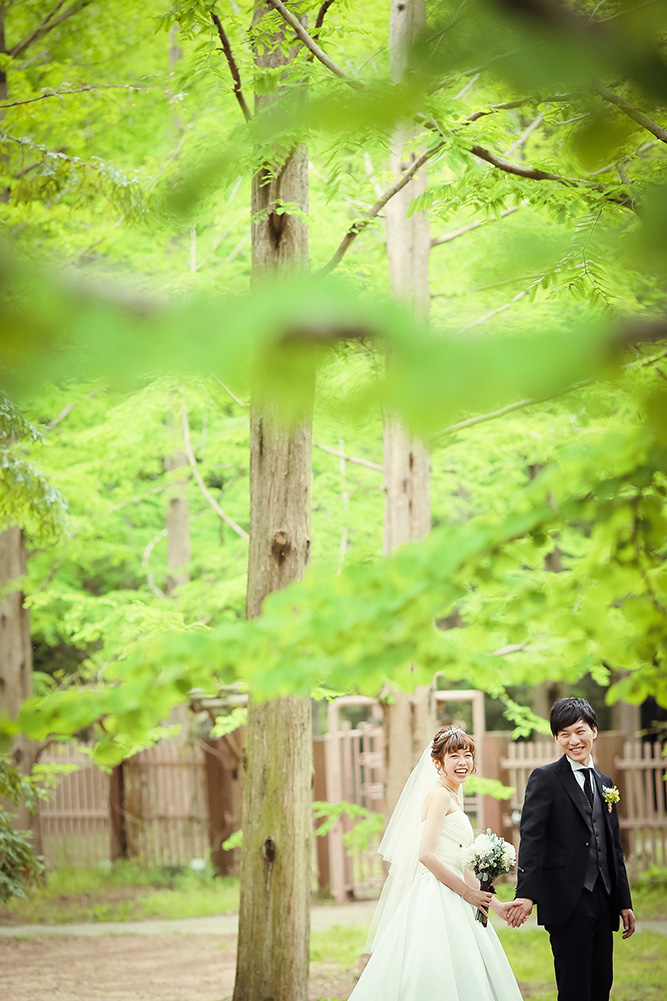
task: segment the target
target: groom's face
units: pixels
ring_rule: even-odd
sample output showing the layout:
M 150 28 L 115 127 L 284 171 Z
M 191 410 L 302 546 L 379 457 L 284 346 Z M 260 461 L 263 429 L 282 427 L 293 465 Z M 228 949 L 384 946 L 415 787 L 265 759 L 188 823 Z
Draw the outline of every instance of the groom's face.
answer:
M 556 742 L 570 759 L 583 765 L 588 765 L 593 743 L 597 736 L 597 729 L 580 719 L 570 726 L 564 728 L 555 735 Z

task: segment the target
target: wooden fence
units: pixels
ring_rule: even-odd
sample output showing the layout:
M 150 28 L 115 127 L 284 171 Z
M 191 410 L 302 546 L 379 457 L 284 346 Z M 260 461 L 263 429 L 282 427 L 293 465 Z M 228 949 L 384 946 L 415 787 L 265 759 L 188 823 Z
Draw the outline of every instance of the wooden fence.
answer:
M 631 879 L 655 865 L 667 866 L 667 787 L 665 781 L 667 743 L 656 742 L 624 741 L 615 734 L 599 734 L 594 751 L 596 765 L 613 778 L 621 797 L 618 807 L 622 843 Z M 505 822 L 509 820 L 511 837 L 518 846 L 518 821 L 529 775 L 534 768 L 556 760 L 561 752 L 554 742 L 539 741 L 532 743 L 509 743 L 500 764 L 506 774 L 505 782 L 516 789 L 510 804 L 511 817 L 505 814 Z M 616 750 L 620 745 L 621 753 Z
M 326 736 L 316 743 L 315 752 L 316 774 L 315 797 L 330 803 L 352 803 L 370 811 L 382 813 L 384 809 L 384 733 L 382 726 L 362 722 L 354 730 L 346 721 L 339 725 L 337 719 Z M 347 814 L 343 814 L 332 826 L 326 838 L 326 844 L 318 845 L 318 880 L 321 887 L 329 889 L 338 904 L 378 888 L 384 880 L 383 862 L 377 852 L 378 837 L 363 847 L 351 850 L 347 842 L 357 822 Z M 358 699 L 357 705 L 374 701 Z M 318 760 L 325 766 L 318 768 Z M 319 837 L 315 841 L 325 840 Z
M 631 878 L 638 871 L 645 871 L 652 866 L 667 866 L 667 789 L 665 778 L 667 743 L 651 743 L 625 742 L 622 757 L 615 759 L 620 779 L 617 783 L 622 798 L 618 808 L 621 830 L 629 835 L 629 860 Z
M 130 758 L 123 765 L 123 827 L 126 834 L 124 853 L 148 865 L 186 865 L 194 858 L 207 858 L 209 853 L 208 818 L 205 790 L 204 752 L 200 745 L 165 741 Z M 76 766 L 77 770 L 63 775 L 52 798 L 40 804 L 36 844 L 51 866 L 75 865 L 80 866 L 104 864 L 116 853 L 112 848 L 114 837 L 114 784 L 117 778 L 99 770 L 85 752 L 69 745 L 53 745 L 46 750 L 40 760 L 41 765 Z
M 40 759 L 41 764 L 67 767 L 74 766 L 77 770 L 63 774 L 52 799 L 41 802 L 37 818 L 36 843 L 38 849 L 52 866 L 92 866 L 109 859 L 111 828 L 109 806 L 109 776 L 97 768 L 86 754 L 72 745 L 56 745 L 49 746 Z
M 165 741 L 141 752 L 126 761 L 123 768 L 125 826 L 128 856 L 155 865 L 183 865 L 195 858 L 207 859 L 209 852 L 208 817 L 204 761 L 204 752 L 201 746 L 193 743 Z
M 220 777 L 206 779 L 206 749 L 198 743 L 163 742 L 124 763 L 122 804 L 125 836 L 124 853 L 149 865 L 187 865 L 195 858 L 207 858 L 223 829 L 223 821 L 211 825 L 212 803 L 219 798 Z M 41 762 L 77 766 L 78 770 L 63 777 L 53 799 L 41 805 L 37 842 L 50 865 L 103 865 L 118 853 L 114 851 L 116 819 L 110 806 L 119 801 L 111 777 L 95 768 L 86 754 L 69 746 L 55 745 L 46 750 Z M 667 795 L 664 777 L 667 761 L 663 756 L 667 744 L 624 742 L 620 735 L 600 734 L 596 744 L 596 763 L 613 778 L 621 794 L 619 813 L 623 846 L 631 878 L 653 865 L 667 865 Z M 348 801 L 378 812 L 383 812 L 383 729 L 374 723 L 363 723 L 355 728 L 331 720 L 330 735 L 315 741 L 315 799 L 335 802 Z M 509 802 L 488 804 L 489 824 L 518 844 L 518 820 L 530 771 L 559 757 L 559 749 L 550 741 L 512 743 L 504 734 L 493 734 L 485 749 L 485 772 L 516 788 Z M 344 814 L 325 838 L 316 838 L 319 886 L 329 889 L 339 901 L 371 891 L 382 882 L 384 871 L 374 843 L 349 853 L 343 840 L 356 823 Z

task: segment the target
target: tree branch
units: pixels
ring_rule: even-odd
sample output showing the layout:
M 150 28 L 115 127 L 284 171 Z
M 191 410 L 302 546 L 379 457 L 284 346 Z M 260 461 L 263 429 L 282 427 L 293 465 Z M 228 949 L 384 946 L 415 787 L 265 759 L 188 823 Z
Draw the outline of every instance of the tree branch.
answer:
M 89 92 L 96 92 L 108 89 L 126 89 L 131 92 L 134 91 L 141 91 L 145 89 L 132 85 L 110 84 L 96 86 L 86 85 L 80 88 L 64 91 L 53 91 L 48 93 L 44 93 L 36 97 L 0 104 L 0 109 L 4 109 L 36 102 L 55 97 L 60 97 Z
M 240 74 L 231 47 L 230 43 L 220 19 L 213 9 L 211 9 L 211 18 L 218 32 L 234 84 L 234 93 L 246 121 L 250 121 L 252 115 L 245 99 L 242 89 Z
M 289 10 L 281 0 L 267 0 L 271 5 L 278 11 L 286 22 L 294 31 L 297 36 L 316 58 L 335 75 L 357 89 L 362 86 L 359 82 L 350 78 L 340 66 L 326 54 L 298 20 Z
M 569 177 L 555 174 L 522 164 L 507 160 L 503 157 L 481 146 L 475 145 L 467 148 L 469 152 L 500 170 L 509 174 L 533 180 L 550 180 L 568 187 L 585 186 L 592 190 L 605 194 L 606 200 L 634 212 L 635 208 L 633 200 L 629 196 L 608 194 L 605 186 L 598 185 L 587 179 Z
M 541 126 L 545 117 L 544 112 L 540 112 L 532 122 L 527 126 L 519 137 L 504 151 L 504 155 L 507 156 L 519 149 L 527 140 L 533 132 Z
M 334 0 L 324 0 L 318 12 L 314 28 L 313 39 L 317 41 L 319 31 L 321 28 L 326 14 L 329 8 L 334 2 Z
M 368 460 L 347 455 L 342 451 L 314 442 L 313 446 L 327 453 L 351 463 L 356 464 L 376 471 L 383 472 L 384 466 Z
M 458 330 L 459 334 L 475 328 L 488 320 L 512 307 L 517 302 L 523 298 L 528 294 L 528 290 L 523 290 L 518 293 L 508 302 L 488 312 L 478 319 L 471 322 Z
M 502 110 L 515 109 L 521 107 L 529 101 L 534 100 L 534 98 L 522 98 L 506 102 L 503 102 L 480 109 L 466 117 L 463 124 L 470 124 L 484 117 Z M 544 101 L 561 101 L 566 99 L 564 97 L 545 98 Z
M 385 191 L 366 214 L 349 228 L 331 259 L 322 267 L 318 270 L 317 274 L 326 275 L 336 267 L 354 240 L 373 219 L 377 217 L 382 209 L 393 196 L 406 186 L 419 169 L 442 149 L 447 140 L 444 140 L 427 150 L 410 165 L 398 180 Z
M 481 146 L 475 144 L 467 148 L 473 155 L 487 162 L 501 170 L 514 175 L 535 180 L 550 180 L 566 185 L 580 183 L 577 179 L 569 178 L 523 164 L 519 164 L 509 160 Z
M 644 113 L 632 105 L 622 97 L 615 94 L 603 85 L 599 85 L 597 89 L 602 98 L 606 101 L 616 106 L 626 115 L 652 134 L 662 142 L 667 143 L 667 131 L 655 122 Z
M 492 412 L 476 415 L 448 426 L 437 432 L 437 436 L 444 436 L 457 431 L 496 419 L 514 411 L 546 402 L 546 399 L 538 399 L 529 398 L 511 403 Z M 642 359 L 622 365 L 622 369 L 626 371 L 630 369 L 647 367 L 657 364 L 667 357 L 667 350 L 650 359 Z M 571 385 L 547 398 L 554 399 L 592 384 L 593 379 L 588 379 Z M 657 321 L 656 338 L 667 338 L 667 324 L 663 321 Z M 631 337 L 633 328 L 631 323 L 629 331 Z
M 497 221 L 518 211 L 528 204 L 528 200 L 523 200 L 519 205 L 511 207 L 500 212 L 499 216 L 475 221 L 465 225 L 442 236 L 432 239 L 431 244 L 431 248 L 446 244 L 480 227 Z
M 226 514 L 211 494 L 204 482 L 198 467 L 191 443 L 187 408 L 183 404 L 182 411 L 182 425 L 184 444 L 184 450 L 196 481 L 203 495 L 222 520 L 232 528 L 234 532 L 246 541 L 250 538 L 248 533 L 232 518 Z
M 59 17 L 55 16 L 65 4 L 65 0 L 60 0 L 32 32 L 14 46 L 7 54 L 15 58 L 23 53 L 36 41 L 48 34 L 56 27 L 91 4 L 94 0 L 75 0 L 71 7 L 64 11 Z
M 445 145 L 447 138 L 435 121 L 421 118 L 418 123 L 442 136 L 442 141 L 418 158 L 398 181 L 380 196 L 368 213 L 350 227 L 333 256 L 317 273 L 324 275 L 333 270 L 340 262 L 354 240 L 379 213 L 389 200 L 406 185 L 416 171 Z M 467 149 L 472 154 L 504 172 L 535 180 L 551 180 L 564 185 L 588 185 L 595 187 L 593 182 L 582 179 L 566 177 L 514 162 L 479 145 L 473 145 Z M 461 125 L 468 125 L 485 116 L 524 105 L 530 99 L 524 98 L 492 105 L 473 113 L 463 121 Z M 539 115 L 509 149 L 522 143 L 543 120 L 543 116 Z M 482 222 L 462 228 L 440 241 L 434 241 L 432 246 L 444 243 L 477 227 Z M 634 211 L 632 201 L 625 197 L 608 196 L 609 200 Z M 556 95 L 542 100 L 552 102 L 566 100 L 569 95 Z M 279 0 L 268 0 L 274 4 Z M 595 190 L 605 190 L 599 187 Z
M 212 376 L 227 393 L 235 403 L 245 408 L 249 408 L 250 404 L 244 401 L 232 392 L 230 388 L 215 375 Z
M 148 585 L 152 592 L 159 598 L 165 598 L 165 593 L 160 587 L 156 585 L 154 575 L 149 566 L 149 560 L 153 550 L 159 541 L 167 535 L 166 527 L 156 534 L 147 545 L 142 556 L 142 566 L 145 571 Z

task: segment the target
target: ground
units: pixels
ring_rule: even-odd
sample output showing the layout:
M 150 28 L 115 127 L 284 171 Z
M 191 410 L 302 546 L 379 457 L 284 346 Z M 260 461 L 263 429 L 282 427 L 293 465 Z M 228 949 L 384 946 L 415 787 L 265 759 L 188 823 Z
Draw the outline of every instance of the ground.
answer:
M 114 1001 L 224 1001 L 232 995 L 235 967 L 235 938 L 200 934 L 165 934 L 161 935 L 120 935 L 79 938 L 50 937 L 38 938 L 0 938 L 0 964 L 3 1001 Z M 315 963 L 311 975 L 310 1000 L 348 997 L 356 978 L 354 968 L 341 972 L 340 968 L 323 963 Z

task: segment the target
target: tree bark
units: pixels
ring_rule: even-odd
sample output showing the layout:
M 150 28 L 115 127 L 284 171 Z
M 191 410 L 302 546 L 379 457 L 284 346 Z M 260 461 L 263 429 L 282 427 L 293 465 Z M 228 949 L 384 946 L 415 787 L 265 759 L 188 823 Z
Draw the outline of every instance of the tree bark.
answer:
M 312 725 L 310 701 L 287 697 L 260 703 L 250 699 L 246 731 L 246 771 L 244 787 L 239 933 L 234 1001 L 307 1001 L 308 985 L 311 857 L 312 851 Z M 310 417 L 288 429 L 279 422 L 274 405 L 264 392 L 252 400 L 250 422 L 250 532 L 247 597 L 247 618 L 259 616 L 265 595 L 302 577 L 310 554 L 311 426 Z M 252 192 L 252 247 L 253 281 L 308 266 L 308 229 L 301 216 L 278 212 L 281 202 L 295 203 L 304 214 L 308 211 L 308 165 L 306 148 L 301 145 L 255 174 Z M 255 55 L 259 67 L 286 65 L 291 58 L 269 45 Z M 270 4 L 257 7 L 252 25 L 256 25 L 272 8 Z M 256 98 L 257 111 L 281 95 Z
M 167 472 L 184 469 L 183 475 L 170 481 L 170 493 L 166 517 L 167 541 L 167 562 L 168 570 L 165 587 L 167 595 L 171 595 L 176 588 L 188 582 L 189 578 L 188 566 L 191 556 L 189 525 L 188 500 L 186 491 L 188 459 L 183 451 L 177 449 L 165 459 L 165 468 Z
M 385 513 L 384 549 L 387 555 L 401 544 L 422 539 L 429 533 L 431 525 L 430 498 L 430 461 L 428 452 L 423 443 L 410 436 L 392 414 L 385 417 L 384 438 L 384 467 Z M 426 215 L 421 212 L 408 216 L 408 203 L 425 190 L 425 169 L 423 169 L 393 197 L 386 207 L 386 238 L 391 292 L 398 298 L 411 304 L 416 314 L 427 319 L 430 307 L 428 272 L 430 237 Z M 411 694 L 395 691 L 384 705 L 385 745 L 385 799 L 388 811 L 392 810 L 411 769 L 433 734 L 435 722 L 435 700 L 431 688 L 419 687 Z M 425 0 L 392 0 L 390 19 L 390 63 L 392 78 L 399 83 L 409 74 L 408 57 L 411 46 L 426 26 Z M 392 140 L 391 167 L 397 177 L 411 166 L 419 153 L 408 150 L 415 137 L 415 128 L 404 123 L 397 127 Z
M 18 714 L 22 704 L 33 692 L 32 657 L 29 612 L 24 603 L 24 596 L 20 588 L 20 581 L 26 575 L 27 563 L 25 537 L 21 529 L 13 525 L 0 534 L 0 713 L 14 719 Z M 29 774 L 36 759 L 36 748 L 33 742 L 20 735 L 13 740 L 12 755 L 14 762 L 24 774 Z M 39 851 L 39 826 L 36 814 L 32 816 L 22 807 L 18 816 L 19 826 L 32 829 L 36 837 L 36 847 Z

